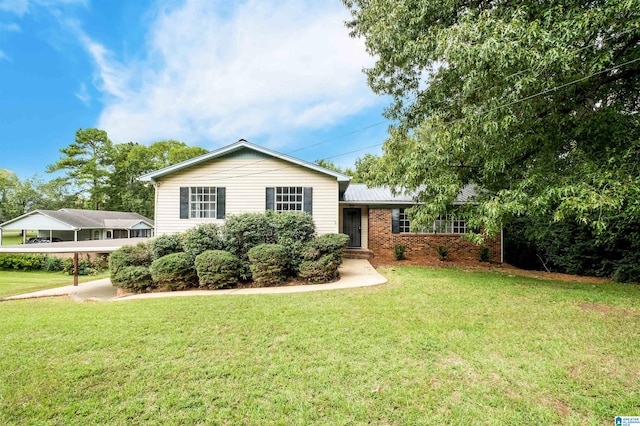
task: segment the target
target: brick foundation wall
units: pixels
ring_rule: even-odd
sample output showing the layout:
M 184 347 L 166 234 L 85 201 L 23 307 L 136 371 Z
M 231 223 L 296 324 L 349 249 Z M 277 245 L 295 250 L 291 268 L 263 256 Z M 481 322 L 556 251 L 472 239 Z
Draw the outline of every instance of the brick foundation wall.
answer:
M 391 209 L 385 208 L 370 208 L 368 225 L 369 239 L 369 249 L 374 252 L 374 257 L 393 257 L 395 245 L 400 244 L 406 245 L 407 249 L 404 255 L 409 259 L 417 260 L 422 258 L 427 259 L 438 259 L 437 246 L 448 246 L 448 260 L 454 261 L 459 260 L 478 260 L 480 247 L 468 241 L 462 239 L 460 235 L 452 234 L 392 234 L 392 226 Z M 501 242 L 499 237 L 486 240 L 486 244 L 490 251 L 490 260 L 494 262 L 501 262 Z

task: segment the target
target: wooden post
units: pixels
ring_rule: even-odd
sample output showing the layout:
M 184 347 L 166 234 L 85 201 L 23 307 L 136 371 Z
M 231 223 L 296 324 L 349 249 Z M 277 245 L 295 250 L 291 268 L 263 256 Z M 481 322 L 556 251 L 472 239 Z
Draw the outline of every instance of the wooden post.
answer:
M 78 286 L 78 259 L 79 257 L 78 252 L 75 252 L 74 255 L 74 286 Z

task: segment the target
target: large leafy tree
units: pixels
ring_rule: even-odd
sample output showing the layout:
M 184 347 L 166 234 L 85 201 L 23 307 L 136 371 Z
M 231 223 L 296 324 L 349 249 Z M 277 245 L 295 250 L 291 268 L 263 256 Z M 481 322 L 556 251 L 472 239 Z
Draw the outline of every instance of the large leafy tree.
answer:
M 464 185 L 472 184 L 480 188 L 477 203 L 465 212 L 471 224 L 494 234 L 513 218 L 526 214 L 557 221 L 568 220 L 588 226 L 597 238 L 606 240 L 618 229 L 640 224 L 640 10 L 640 0 L 524 0 L 520 1 L 412 0 L 343 0 L 353 16 L 347 24 L 353 36 L 364 38 L 368 50 L 377 60 L 365 73 L 374 92 L 392 97 L 393 101 L 386 113 L 393 121 L 381 160 L 366 173 L 371 183 L 389 183 L 399 190 L 417 190 L 424 205 L 413 210 L 414 221 L 427 223 L 446 210 Z
M 201 147 L 191 147 L 182 142 L 172 140 L 156 142 L 148 146 L 131 142 L 114 146 L 113 155 L 113 171 L 108 180 L 108 200 L 107 205 L 110 210 L 133 211 L 148 217 L 154 218 L 154 188 L 148 182 L 141 182 L 137 179 L 142 174 L 165 167 L 209 152 Z
M 50 173 L 61 170 L 66 170 L 65 178 L 68 183 L 76 187 L 80 193 L 87 193 L 90 207 L 98 210 L 105 207 L 107 188 L 107 181 L 111 172 L 113 145 L 104 130 L 91 128 L 87 129 L 79 129 L 76 133 L 75 141 L 59 151 L 65 155 L 55 163 L 48 165 L 46 171 Z

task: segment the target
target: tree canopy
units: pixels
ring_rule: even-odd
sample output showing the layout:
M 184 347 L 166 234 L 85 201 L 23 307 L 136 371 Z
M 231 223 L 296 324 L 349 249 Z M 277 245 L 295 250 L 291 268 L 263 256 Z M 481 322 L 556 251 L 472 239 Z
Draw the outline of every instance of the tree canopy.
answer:
M 64 155 L 55 163 L 47 166 L 47 172 L 66 171 L 65 175 L 45 182 L 38 175 L 20 180 L 12 170 L 0 169 L 0 223 L 37 209 L 84 208 L 135 212 L 153 218 L 154 214 L 154 187 L 148 183 L 137 180 L 140 175 L 207 153 L 204 148 L 189 146 L 183 142 L 172 140 L 155 142 L 148 146 L 132 142 L 113 145 L 105 131 L 98 129 L 78 129 L 75 141 L 59 151 Z
M 640 26 L 640 0 L 596 1 L 561 0 L 483 1 L 451 0 L 342 0 L 353 16 L 347 24 L 354 37 L 363 37 L 368 50 L 377 60 L 366 72 L 371 87 L 376 93 L 394 98 L 386 113 L 393 123 L 380 160 L 366 173 L 369 183 L 389 183 L 398 190 L 418 190 L 423 205 L 412 211 L 415 222 L 428 223 L 448 209 L 460 190 L 469 183 L 479 188 L 477 204 L 464 211 L 471 225 L 495 233 L 513 218 L 526 214 L 584 224 L 594 231 L 595 237 L 606 239 L 618 222 L 640 224 Z

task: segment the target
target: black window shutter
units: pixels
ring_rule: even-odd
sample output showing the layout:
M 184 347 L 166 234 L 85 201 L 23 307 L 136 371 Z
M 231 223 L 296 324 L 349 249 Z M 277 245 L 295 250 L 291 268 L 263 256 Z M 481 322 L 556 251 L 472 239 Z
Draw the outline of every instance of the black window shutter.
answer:
M 267 187 L 266 190 L 266 209 L 267 211 L 271 210 L 271 211 L 275 210 L 275 201 L 274 203 L 275 197 L 275 188 L 273 187 Z
M 216 219 L 225 219 L 226 197 L 226 187 L 216 187 Z
M 312 207 L 313 203 L 312 202 L 313 188 L 311 187 L 305 187 L 303 190 L 303 204 L 304 202 L 303 208 L 304 212 L 308 213 L 308 214 L 312 215 Z
M 399 219 L 400 209 L 392 209 L 392 234 L 398 234 L 399 232 Z
M 180 187 L 180 219 L 188 219 L 189 217 L 189 188 L 187 187 Z

